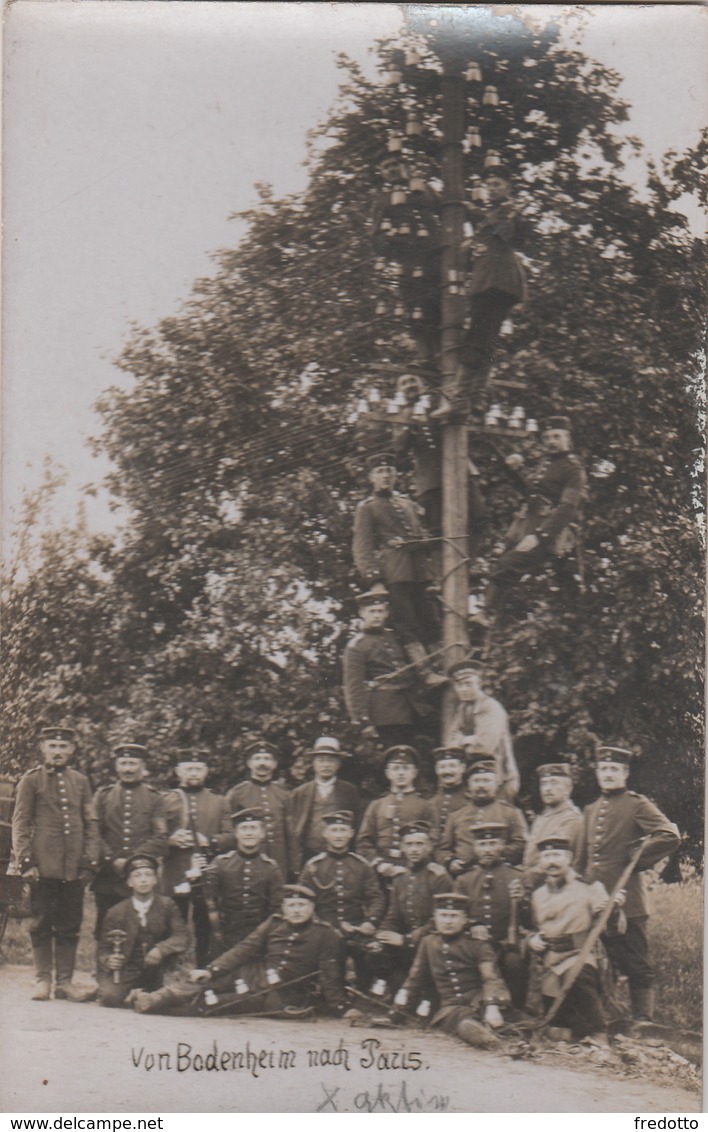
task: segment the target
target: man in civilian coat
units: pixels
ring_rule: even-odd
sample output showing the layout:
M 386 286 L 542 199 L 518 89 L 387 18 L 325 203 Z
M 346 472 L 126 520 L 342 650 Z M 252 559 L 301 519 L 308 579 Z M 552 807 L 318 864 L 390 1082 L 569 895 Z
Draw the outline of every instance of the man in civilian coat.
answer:
M 42 1001 L 50 998 L 53 972 L 55 977 L 55 998 L 82 1001 L 86 994 L 72 984 L 78 938 L 82 920 L 84 883 L 96 872 L 98 855 L 98 835 L 90 785 L 85 775 L 67 766 L 76 749 L 76 733 L 71 727 L 43 727 L 38 735 L 42 764 L 27 772 L 19 782 L 12 822 L 13 852 L 16 867 L 21 875 L 32 881 L 30 935 L 32 943 L 36 982 L 32 999 Z
M 105 916 L 98 948 L 98 996 L 100 1004 L 107 1007 L 122 1007 L 133 991 L 153 991 L 161 986 L 166 962 L 187 950 L 189 939 L 187 926 L 174 901 L 157 893 L 159 863 L 156 857 L 138 853 L 129 858 L 123 869 L 130 897 L 109 909 Z
M 610 958 L 619 971 L 628 977 L 633 1016 L 637 1020 L 651 1021 L 653 1012 L 653 986 L 655 974 L 650 961 L 647 938 L 648 909 L 642 873 L 676 850 L 681 843 L 678 828 L 646 797 L 627 789 L 632 753 L 621 747 L 604 746 L 598 749 L 596 760 L 596 777 L 602 794 L 596 801 L 585 807 L 578 851 L 578 871 L 587 882 L 600 881 L 610 893 L 641 839 L 649 837 L 637 865 L 626 886 L 627 899 L 624 909 L 627 921 L 626 933 L 606 936 L 605 943 Z
M 129 857 L 137 852 L 163 859 L 168 853 L 167 826 L 164 796 L 144 781 L 148 751 L 145 746 L 132 743 L 121 743 L 114 748 L 113 753 L 117 782 L 98 789 L 95 800 L 100 840 L 100 870 L 92 883 L 96 904 L 95 938 L 100 938 L 103 920 L 109 908 L 127 897 L 129 893 L 124 874 L 124 867 Z
M 311 758 L 315 778 L 294 789 L 290 797 L 290 817 L 297 860 L 293 861 L 293 871 L 299 870 L 304 862 L 314 856 L 327 850 L 323 827 L 323 821 L 327 815 L 335 812 L 348 811 L 352 816 L 354 830 L 358 828 L 362 807 L 359 791 L 355 785 L 338 777 L 343 761 L 351 757 L 349 753 L 342 750 L 339 742 L 336 738 L 324 736 L 317 739 L 312 749 L 307 752 Z

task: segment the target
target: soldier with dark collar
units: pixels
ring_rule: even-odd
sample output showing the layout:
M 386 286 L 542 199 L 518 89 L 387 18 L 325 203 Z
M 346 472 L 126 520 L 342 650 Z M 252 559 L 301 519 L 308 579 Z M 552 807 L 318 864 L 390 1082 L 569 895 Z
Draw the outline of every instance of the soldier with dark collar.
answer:
M 462 747 L 468 757 L 481 751 L 494 755 L 500 782 L 500 796 L 512 804 L 519 790 L 520 776 L 514 755 L 508 715 L 501 703 L 483 690 L 484 664 L 475 658 L 467 658 L 452 665 L 448 670 L 457 702 L 454 715 L 450 725 L 449 743 Z
M 569 763 L 560 762 L 543 764 L 536 769 L 539 780 L 539 789 L 544 808 L 534 819 L 531 826 L 523 860 L 526 884 L 533 889 L 542 878 L 538 865 L 538 845 L 541 840 L 556 836 L 567 838 L 573 850 L 573 861 L 576 857 L 582 822 L 581 812 L 571 800 L 572 786 L 572 769 Z
M 327 849 L 326 838 L 323 823 L 329 814 L 345 810 L 351 812 L 355 829 L 358 825 L 362 808 L 358 789 L 355 785 L 338 777 L 342 764 L 352 756 L 342 749 L 338 740 L 333 737 L 321 736 L 307 753 L 311 759 L 315 778 L 294 789 L 290 797 L 290 814 L 297 859 L 293 864 L 294 869 L 299 868 L 303 862 Z
M 597 879 L 588 884 L 577 877 L 571 865 L 572 850 L 567 837 L 544 838 L 539 844 L 539 865 L 546 881 L 532 893 L 532 918 L 537 931 L 527 939 L 531 951 L 543 957 L 543 972 L 541 988 L 547 1009 L 562 992 L 565 975 L 574 965 L 595 920 L 605 910 L 609 897 L 604 885 Z M 593 951 L 588 957 L 556 1016 L 558 1025 L 570 1027 L 575 1037 L 589 1037 L 598 1044 L 607 1046 L 606 1021 L 600 995 L 596 956 Z M 624 891 L 616 899 L 617 910 L 624 903 Z
M 619 971 L 628 977 L 633 1016 L 637 1020 L 652 1020 L 654 971 L 650 961 L 646 931 L 649 912 L 645 896 L 642 873 L 676 850 L 681 843 L 678 828 L 646 797 L 627 789 L 632 753 L 623 747 L 602 746 L 596 755 L 596 774 L 601 793 L 598 799 L 584 809 L 578 854 L 578 870 L 588 882 L 601 881 L 608 891 L 612 890 L 641 838 L 650 836 L 627 886 L 626 916 L 627 928 L 625 933 L 607 937 L 605 942 L 610 958 Z
M 425 936 L 420 942 L 410 974 L 394 998 L 396 1005 L 410 1009 L 421 1005 L 429 995 L 431 985 L 440 1004 L 432 1020 L 432 1024 L 474 1046 L 488 1049 L 499 1044 L 493 1030 L 503 1023 L 502 1009 L 509 1004 L 509 992 L 500 977 L 490 943 L 471 936 L 466 896 L 455 893 L 435 895 L 435 931 Z
M 209 772 L 208 753 L 197 750 L 181 750 L 177 752 L 175 769 L 179 787 L 165 795 L 165 805 L 169 848 L 164 864 L 160 887 L 163 894 L 173 897 L 186 922 L 190 916 L 194 932 L 198 965 L 207 962 L 211 930 L 208 908 L 204 893 L 203 871 L 219 846 L 219 838 L 229 834 L 232 828 L 226 799 L 204 786 Z
M 468 898 L 468 912 L 474 924 L 483 926 L 493 947 L 501 975 L 510 991 L 514 1006 L 522 1010 L 525 1001 L 526 979 L 520 958 L 519 943 L 519 928 L 529 926 L 529 905 L 523 881 L 523 870 L 506 862 L 503 857 L 508 827 L 502 823 L 489 821 L 473 826 L 471 831 L 475 842 L 473 867 L 456 878 L 454 888 Z M 509 940 L 514 904 L 516 908 L 515 940 Z
M 117 780 L 114 784 L 100 788 L 96 793 L 96 809 L 100 840 L 100 856 L 101 868 L 92 885 L 96 903 L 95 939 L 100 939 L 103 920 L 109 908 L 128 897 L 129 893 L 124 876 L 124 867 L 128 858 L 137 853 L 163 858 L 168 854 L 167 824 L 164 796 L 144 781 L 148 751 L 145 746 L 132 743 L 120 743 L 114 748 L 113 755 Z
M 244 939 L 279 908 L 282 897 L 283 878 L 277 863 L 262 851 L 265 841 L 264 812 L 256 807 L 235 812 L 232 819 L 236 848 L 216 857 L 209 868 L 210 881 L 220 912 L 223 942 L 230 947 Z
M 391 622 L 410 659 L 423 673 L 427 668 L 427 654 L 424 646 L 434 644 L 440 637 L 440 628 L 436 610 L 426 588 L 432 580 L 426 532 L 421 523 L 417 508 L 410 498 L 395 491 L 396 475 L 395 457 L 386 453 L 372 456 L 367 460 L 373 493 L 357 505 L 354 523 L 353 554 L 356 567 L 363 580 L 370 585 L 381 582 L 386 586 L 390 597 Z
M 571 422 L 567 416 L 552 416 L 545 422 L 541 439 L 546 455 L 533 474 L 526 479 L 527 501 L 510 526 L 506 536 L 506 548 L 492 569 L 485 597 L 485 610 L 472 619 L 477 623 L 487 627 L 490 618 L 502 609 L 508 592 L 524 574 L 539 574 L 551 558 L 562 562 L 575 546 L 574 526 L 578 520 L 587 489 L 587 474 L 577 455 L 572 452 Z M 518 471 L 524 460 L 519 454 L 507 457 L 507 464 Z
M 262 810 L 265 829 L 264 853 L 276 862 L 285 881 L 297 871 L 297 853 L 294 841 L 289 813 L 289 791 L 283 786 L 273 781 L 280 757 L 278 747 L 262 738 L 246 746 L 244 755 L 249 771 L 249 778 L 233 787 L 227 794 L 227 801 L 232 813 L 247 808 L 257 808 Z
M 189 980 L 153 993 L 136 996 L 134 1007 L 139 1012 L 169 1012 L 175 1009 L 196 1014 L 203 1013 L 205 1004 L 216 999 L 229 1006 L 228 1013 L 259 1014 L 311 1006 L 314 987 L 318 987 L 327 1010 L 330 1014 L 347 1016 L 344 984 L 341 975 L 341 938 L 335 929 L 314 916 L 316 894 L 304 885 L 286 885 L 283 890 L 282 911 L 271 916 L 245 939 L 223 954 L 205 968 L 192 971 Z
M 436 849 L 436 858 L 455 877 L 464 871 L 474 859 L 475 839 L 472 830 L 475 825 L 491 822 L 500 822 L 507 830 L 504 857 L 510 864 L 518 864 L 522 859 L 528 830 L 524 816 L 520 810 L 499 797 L 499 780 L 495 760 L 487 753 L 481 752 L 471 757 L 467 773 L 469 798 L 467 804 L 449 816 L 444 834 Z
M 319 918 L 335 927 L 343 937 L 347 952 L 354 961 L 359 985 L 365 984 L 368 970 L 365 944 L 373 935 L 387 905 L 374 868 L 365 858 L 349 850 L 354 837 L 354 816 L 350 810 L 326 814 L 323 818 L 326 851 L 307 860 L 300 877 L 300 883 L 314 891 L 316 898 L 315 911 Z
M 374 946 L 378 945 L 380 951 L 373 966 L 378 976 L 386 979 L 389 985 L 397 989 L 408 973 L 416 948 L 423 936 L 433 929 L 434 896 L 451 891 L 453 884 L 445 869 L 432 861 L 432 840 L 430 823 L 418 819 L 401 828 L 401 848 L 406 870 L 394 878 L 390 889 L 388 908 L 377 932 Z
M 343 656 L 344 698 L 351 722 L 361 727 L 363 739 L 381 740 L 386 746 L 412 743 L 418 731 L 418 716 L 414 707 L 416 691 L 420 684 L 416 671 L 411 667 L 395 632 L 386 625 L 389 614 L 389 595 L 382 587 L 360 595 L 357 600 L 363 630 L 348 641 Z
M 462 748 L 452 744 L 448 746 L 436 748 L 433 752 L 433 756 L 439 789 L 429 800 L 433 813 L 432 835 L 435 841 L 440 841 L 445 833 L 448 817 L 469 803 L 466 778 L 467 758 Z
M 122 1006 L 135 990 L 151 991 L 161 987 L 166 963 L 186 950 L 190 941 L 187 926 L 174 901 L 157 893 L 159 860 L 149 854 L 135 854 L 128 858 L 123 870 L 130 897 L 109 909 L 105 916 L 98 948 L 98 996 L 100 1004 L 107 1007 Z
M 24 775 L 18 785 L 12 823 L 13 852 L 18 872 L 32 881 L 30 935 L 32 943 L 36 981 L 33 999 L 43 1001 L 50 998 L 53 974 L 55 979 L 54 998 L 81 1001 L 87 996 L 72 984 L 78 938 L 82 920 L 84 883 L 96 872 L 98 855 L 98 834 L 90 784 L 85 775 L 67 766 L 76 749 L 76 731 L 66 726 L 42 727 L 39 733 L 39 747 L 42 763 Z
M 357 849 L 374 867 L 381 877 L 392 878 L 406 871 L 406 866 L 402 863 L 401 830 L 413 821 L 422 820 L 430 823 L 433 815 L 430 803 L 415 791 L 415 783 L 420 767 L 419 756 L 414 748 L 402 744 L 390 748 L 384 754 L 384 773 L 391 787 L 390 791 L 382 797 L 371 802 L 364 814 L 357 838 Z

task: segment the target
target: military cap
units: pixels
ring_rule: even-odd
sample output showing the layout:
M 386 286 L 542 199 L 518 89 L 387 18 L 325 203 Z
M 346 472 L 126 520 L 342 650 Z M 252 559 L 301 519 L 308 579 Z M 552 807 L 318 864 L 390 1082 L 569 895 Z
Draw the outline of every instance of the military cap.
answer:
M 303 898 L 314 902 L 316 898 L 315 892 L 307 886 L 298 884 L 289 884 L 282 887 L 282 895 L 283 899 L 292 898 Z
M 572 778 L 572 772 L 570 764 L 566 763 L 548 763 L 536 767 L 536 773 L 539 779 L 549 777 L 563 777 Z
M 148 749 L 144 745 L 125 742 L 127 743 L 120 743 L 113 748 L 113 758 L 125 757 L 130 758 L 146 759 L 148 755 Z
M 485 823 L 480 822 L 476 824 L 471 824 L 471 832 L 476 840 L 489 840 L 499 838 L 505 841 L 508 827 L 503 823 L 490 821 Z
M 401 839 L 408 835 L 423 833 L 429 835 L 431 834 L 432 827 L 430 823 L 422 819 L 417 819 L 402 826 L 400 830 L 400 837 Z
M 491 752 L 481 751 L 471 755 L 467 769 L 466 774 L 468 778 L 475 774 L 486 773 L 497 769 L 495 757 Z
M 246 760 L 258 753 L 266 753 L 280 760 L 280 753 L 277 747 L 272 743 L 263 739 L 256 741 L 249 743 L 243 751 L 243 755 Z
M 43 726 L 39 732 L 39 737 L 40 741 L 47 740 L 59 740 L 67 742 L 75 742 L 76 738 L 76 731 L 72 728 L 62 725 L 56 726 Z
M 597 751 L 595 758 L 595 763 L 604 762 L 614 762 L 629 765 L 633 759 L 634 753 L 624 748 L 610 746 L 601 746 Z
M 418 753 L 413 747 L 405 745 L 395 745 L 385 751 L 383 757 L 383 764 L 385 768 L 392 762 L 405 762 L 413 765 L 418 769 L 420 766 L 420 759 Z
M 323 736 L 316 740 L 313 747 L 304 753 L 314 758 L 319 755 L 335 757 L 342 759 L 352 757 L 350 753 L 342 750 L 339 742 L 335 737 Z
M 363 608 L 375 604 L 390 604 L 390 597 L 387 591 L 383 588 L 380 590 L 371 590 L 357 595 L 356 599 L 356 603 L 359 608 Z
M 571 423 L 569 417 L 562 415 L 548 417 L 544 422 L 543 427 L 543 431 L 556 430 L 560 430 L 571 431 Z
M 245 808 L 235 812 L 230 815 L 234 826 L 247 822 L 258 822 L 264 820 L 264 811 L 258 807 Z
M 484 665 L 478 660 L 474 658 L 466 658 L 451 665 L 447 670 L 448 676 L 454 679 L 455 676 L 469 671 L 479 674 L 483 673 L 484 669 Z
M 396 459 L 394 455 L 390 453 L 378 453 L 367 457 L 366 464 L 368 470 L 371 471 L 380 467 L 388 467 L 396 469 Z
M 330 825 L 341 824 L 354 827 L 354 816 L 352 811 L 346 810 L 341 810 L 324 815 L 321 820 L 326 825 Z
M 159 869 L 159 863 L 158 858 L 150 854 L 144 853 L 137 853 L 129 856 L 123 867 L 123 875 L 127 877 L 134 871 L 141 868 L 149 868 L 157 873 Z
M 207 764 L 209 760 L 209 752 L 202 749 L 177 749 L 174 753 L 174 760 L 176 764 L 198 762 Z
M 539 852 L 546 850 L 561 850 L 572 851 L 572 846 L 570 841 L 567 837 L 559 836 L 549 836 L 539 841 L 537 847 Z
M 433 896 L 434 906 L 435 910 L 451 910 L 468 912 L 469 909 L 468 898 L 464 893 L 449 893 L 438 893 Z
M 443 746 L 433 750 L 432 755 L 435 763 L 448 759 L 455 759 L 466 764 L 468 760 L 463 748 L 459 746 Z

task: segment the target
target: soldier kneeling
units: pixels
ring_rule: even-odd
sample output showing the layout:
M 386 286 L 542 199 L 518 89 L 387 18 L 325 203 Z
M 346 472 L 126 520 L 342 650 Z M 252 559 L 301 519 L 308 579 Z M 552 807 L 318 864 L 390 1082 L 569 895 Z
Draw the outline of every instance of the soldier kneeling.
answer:
M 156 893 L 158 881 L 158 859 L 146 854 L 135 854 L 126 861 L 123 871 L 131 896 L 110 908 L 104 919 L 98 947 L 98 999 L 102 1006 L 120 1007 L 139 990 L 155 990 L 162 985 L 164 971 L 169 960 L 185 951 L 189 942 L 188 930 L 174 900 Z
M 205 969 L 193 970 L 187 980 L 151 994 L 137 994 L 133 1007 L 139 1012 L 171 1012 L 194 1015 L 206 1014 L 218 1006 L 225 1015 L 295 1013 L 309 1009 L 313 996 L 313 987 L 318 986 L 328 1012 L 347 1017 L 344 987 L 341 976 L 341 939 L 334 928 L 314 917 L 315 893 L 303 885 L 286 885 L 283 889 L 282 914 L 274 914 L 242 941 L 216 959 Z

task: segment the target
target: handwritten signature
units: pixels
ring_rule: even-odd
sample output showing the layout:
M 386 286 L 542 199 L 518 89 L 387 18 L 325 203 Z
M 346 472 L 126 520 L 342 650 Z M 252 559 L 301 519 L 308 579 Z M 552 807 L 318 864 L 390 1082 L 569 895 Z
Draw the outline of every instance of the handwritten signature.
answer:
M 424 1090 L 412 1091 L 404 1080 L 399 1086 L 385 1087 L 381 1082 L 374 1090 L 365 1090 L 354 1094 L 349 1103 L 345 1090 L 340 1087 L 329 1087 L 321 1083 L 323 1098 L 313 1111 L 318 1112 L 340 1112 L 355 1111 L 371 1113 L 378 1112 L 391 1112 L 395 1113 L 414 1112 L 447 1111 L 449 1105 L 450 1097 L 439 1094 L 427 1094 Z

